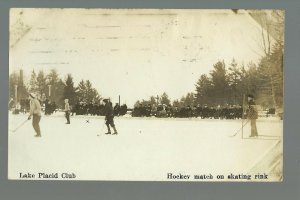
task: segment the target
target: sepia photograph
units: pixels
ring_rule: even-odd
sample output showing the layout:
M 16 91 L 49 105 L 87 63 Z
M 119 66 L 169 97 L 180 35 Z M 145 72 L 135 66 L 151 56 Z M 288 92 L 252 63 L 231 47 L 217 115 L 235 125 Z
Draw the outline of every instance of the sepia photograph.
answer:
M 9 14 L 9 79 L 8 120 L 8 180 L 108 181 L 237 182 L 283 182 L 284 63 L 285 10 L 265 9 L 135 9 L 68 8 L 11 8 Z

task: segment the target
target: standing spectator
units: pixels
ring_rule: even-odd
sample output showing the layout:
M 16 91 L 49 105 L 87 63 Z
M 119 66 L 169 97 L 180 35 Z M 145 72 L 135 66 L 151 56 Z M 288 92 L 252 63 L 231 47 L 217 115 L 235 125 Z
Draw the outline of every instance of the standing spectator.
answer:
M 65 109 L 64 109 L 66 120 L 67 118 L 67 123 L 65 124 L 70 124 L 70 107 L 68 102 L 70 101 L 67 99 L 64 100 L 65 104 Z

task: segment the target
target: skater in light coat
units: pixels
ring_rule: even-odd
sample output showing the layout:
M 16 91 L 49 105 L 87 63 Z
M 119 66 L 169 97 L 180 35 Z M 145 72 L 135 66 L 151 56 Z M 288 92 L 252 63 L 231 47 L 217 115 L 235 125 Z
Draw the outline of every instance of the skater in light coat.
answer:
M 41 107 L 40 103 L 36 97 L 33 93 L 31 93 L 29 94 L 30 102 L 30 114 L 28 118 L 28 120 L 30 120 L 32 115 L 32 125 L 36 133 L 35 137 L 41 137 L 41 133 L 39 123 L 41 119 Z

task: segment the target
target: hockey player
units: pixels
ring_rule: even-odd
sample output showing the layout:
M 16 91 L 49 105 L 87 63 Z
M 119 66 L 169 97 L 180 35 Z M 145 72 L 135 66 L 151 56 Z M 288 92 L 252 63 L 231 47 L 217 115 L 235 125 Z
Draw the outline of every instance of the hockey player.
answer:
M 118 134 L 114 123 L 114 117 L 112 103 L 108 100 L 110 99 L 104 99 L 103 101 L 105 104 L 104 109 L 105 119 L 105 123 L 107 127 L 108 131 L 106 134 L 111 134 L 110 125 L 113 128 L 114 132 L 113 134 L 115 135 Z
M 258 113 L 256 107 L 255 101 L 254 100 L 254 96 L 250 94 L 249 96 L 248 94 L 248 104 L 249 108 L 248 106 L 247 116 L 250 121 L 251 127 L 251 133 L 250 137 L 257 137 L 258 135 L 256 124 L 256 120 L 258 117 Z
M 28 120 L 30 120 L 32 115 L 32 125 L 36 133 L 35 137 L 41 137 L 41 133 L 39 124 L 41 117 L 41 107 L 40 103 L 36 97 L 33 93 L 31 93 L 29 94 L 30 102 L 30 114 L 28 118 Z

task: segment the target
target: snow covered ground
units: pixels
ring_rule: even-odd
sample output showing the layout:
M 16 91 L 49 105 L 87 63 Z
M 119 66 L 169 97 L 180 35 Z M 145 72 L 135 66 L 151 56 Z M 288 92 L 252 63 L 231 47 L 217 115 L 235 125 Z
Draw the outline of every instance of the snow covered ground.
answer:
M 149 118 L 115 117 L 115 122 L 119 135 L 105 135 L 104 117 L 98 116 L 77 116 L 71 117 L 71 124 L 67 126 L 63 113 L 57 113 L 51 116 L 42 116 L 40 124 L 42 132 L 42 138 L 36 138 L 30 120 L 16 131 L 12 131 L 28 117 L 24 114 L 15 115 L 9 114 L 8 175 L 9 179 L 20 179 L 20 173 L 25 174 L 29 173 L 37 175 L 32 179 L 38 179 L 38 173 L 58 173 L 58 179 L 63 179 L 60 175 L 64 173 L 77 175 L 75 180 L 124 180 L 147 181 L 178 181 L 178 179 L 168 179 L 168 173 L 175 175 L 190 175 L 189 181 L 212 181 L 210 180 L 195 180 L 193 175 L 210 175 L 214 177 L 213 181 L 228 181 L 227 176 L 231 174 L 237 175 L 249 173 L 254 167 L 271 154 L 275 146 L 279 144 L 279 154 L 282 154 L 282 144 L 283 122 L 277 118 L 258 118 L 257 123 L 258 132 L 261 136 L 257 138 L 249 138 L 250 132 L 250 122 L 244 127 L 243 138 L 240 131 L 235 137 L 230 137 L 240 129 L 242 124 L 242 120 L 198 119 L 200 118 L 182 119 L 167 118 L 169 119 Z M 278 177 L 269 175 L 268 179 L 255 181 L 268 181 L 277 180 Z M 258 169 L 261 174 L 269 172 L 267 168 Z M 225 179 L 216 179 L 217 175 L 224 175 Z M 280 164 L 279 174 L 282 169 Z M 240 179 L 237 181 L 246 181 Z

